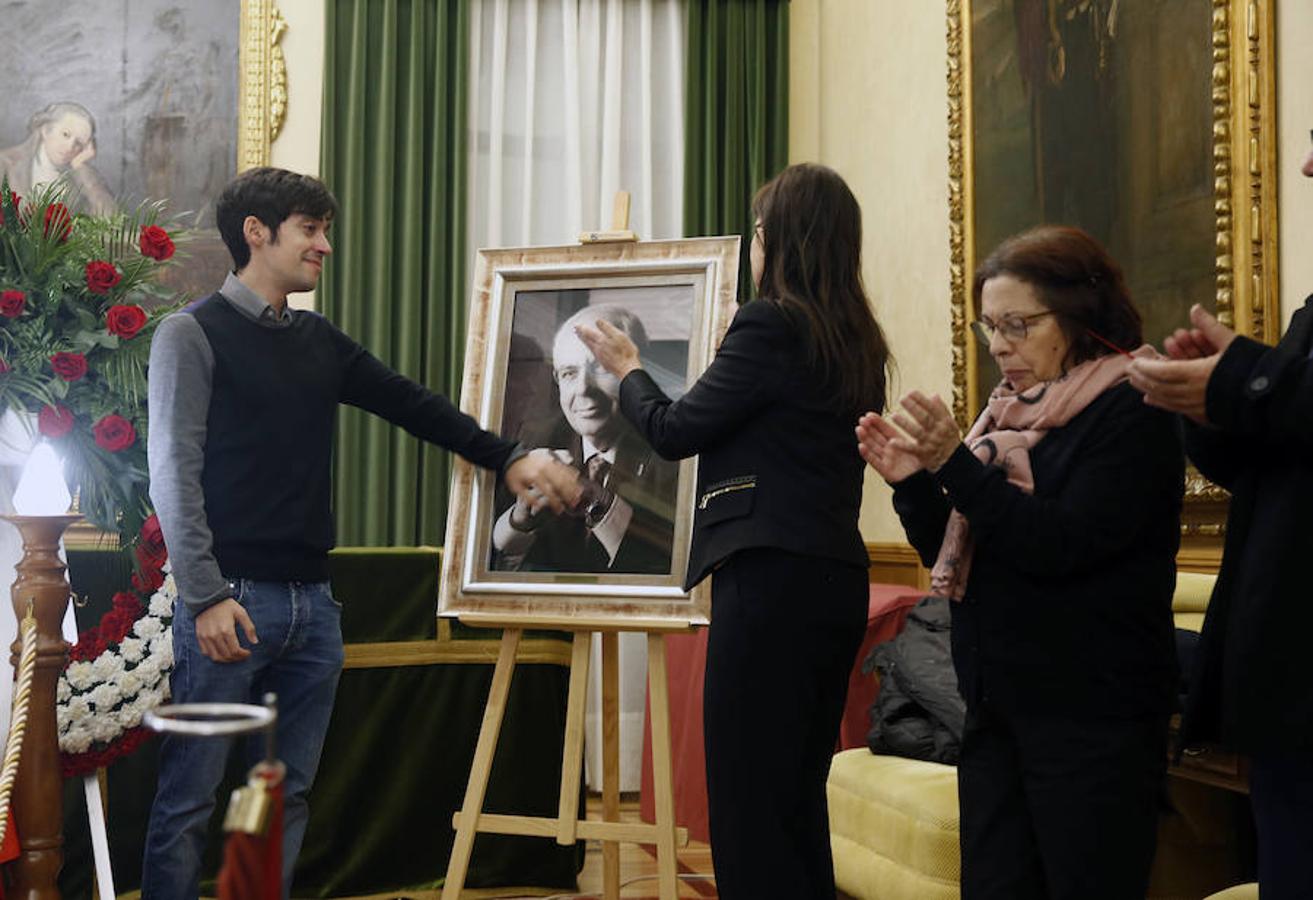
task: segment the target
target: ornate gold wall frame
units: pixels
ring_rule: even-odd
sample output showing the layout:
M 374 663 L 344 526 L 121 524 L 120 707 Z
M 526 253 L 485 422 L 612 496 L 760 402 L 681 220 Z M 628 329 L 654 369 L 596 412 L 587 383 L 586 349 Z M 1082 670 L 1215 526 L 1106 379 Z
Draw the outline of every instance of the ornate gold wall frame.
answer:
M 287 86 L 286 65 L 280 42 L 287 25 L 274 0 L 241 0 L 240 51 L 239 126 L 237 171 L 243 171 L 253 167 L 269 165 L 270 147 L 282 128 L 287 106 Z
M 1274 0 L 1144 0 L 1137 4 L 1119 4 L 1123 20 L 1129 9 L 1141 17 L 1189 15 L 1191 28 L 1208 30 L 1212 57 L 1204 56 L 1208 96 L 1188 94 L 1186 102 L 1203 105 L 1202 127 L 1212 131 L 1197 138 L 1211 144 L 1211 158 L 1201 161 L 1204 190 L 1194 198 L 1206 221 L 1193 223 L 1210 231 L 1212 245 L 1203 260 L 1204 282 L 1211 290 L 1219 318 L 1239 332 L 1270 342 L 1278 337 L 1276 126 Z M 983 252 L 978 201 L 983 190 L 998 197 L 997 186 L 984 180 L 996 174 L 997 151 L 981 164 L 978 84 L 998 77 L 1006 47 L 999 47 L 998 30 L 1015 27 L 1018 71 L 1036 56 L 1025 56 L 1018 3 L 1030 4 L 1052 35 L 1044 72 L 1061 71 L 1067 61 L 1053 51 L 1053 42 L 1061 43 L 1053 29 L 1077 16 L 1096 16 L 1101 8 L 1115 19 L 1119 5 L 1105 0 L 947 0 L 950 251 L 950 287 L 954 413 L 964 430 L 979 409 L 989 385 L 981 385 L 979 348 L 970 335 L 972 274 Z M 1183 530 L 1186 537 L 1218 540 L 1225 511 L 1225 493 L 1191 472 Z M 976 42 L 990 65 L 983 71 L 972 63 Z M 1164 52 L 1172 52 L 1173 29 L 1161 29 Z M 1039 160 L 1043 151 L 1022 147 Z M 1031 117 L 1032 141 L 1038 129 Z M 1035 219 L 1012 230 L 1040 223 Z

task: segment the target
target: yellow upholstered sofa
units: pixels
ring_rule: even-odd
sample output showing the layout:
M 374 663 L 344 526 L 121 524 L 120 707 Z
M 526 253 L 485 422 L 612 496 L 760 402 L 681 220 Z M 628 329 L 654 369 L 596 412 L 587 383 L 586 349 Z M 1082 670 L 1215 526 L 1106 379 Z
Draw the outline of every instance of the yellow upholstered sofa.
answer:
M 834 756 L 827 787 L 836 882 L 841 892 L 859 900 L 947 900 L 960 897 L 959 837 L 956 768 L 940 764 L 873 754 L 867 749 L 852 749 Z M 1164 813 L 1149 898 L 1195 900 L 1238 881 L 1235 862 L 1235 808 L 1238 798 L 1224 791 L 1172 778 L 1169 787 L 1173 810 Z M 1199 630 L 1215 577 L 1180 572 L 1173 607 L 1178 627 Z

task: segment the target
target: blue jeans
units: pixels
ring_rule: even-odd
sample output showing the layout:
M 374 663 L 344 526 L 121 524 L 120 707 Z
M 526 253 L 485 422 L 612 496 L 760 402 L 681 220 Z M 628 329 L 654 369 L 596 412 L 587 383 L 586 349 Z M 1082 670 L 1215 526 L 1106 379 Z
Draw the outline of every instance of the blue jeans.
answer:
M 239 601 L 253 621 L 259 643 L 249 646 L 239 626 L 239 641 L 252 652 L 245 661 L 217 664 L 199 651 L 193 614 L 179 601 L 172 623 L 175 663 L 171 676 L 172 703 L 232 702 L 260 704 L 266 691 L 277 694 L 277 755 L 286 767 L 283 855 L 283 895 L 286 899 L 308 818 L 307 795 L 318 765 L 344 657 L 340 625 L 341 606 L 333 599 L 329 583 L 236 581 Z M 231 738 L 189 738 L 166 735 L 161 744 L 159 780 L 148 827 L 142 879 L 142 900 L 196 900 L 207 827 L 230 750 Z M 250 766 L 264 756 L 263 734 L 249 738 L 246 750 Z

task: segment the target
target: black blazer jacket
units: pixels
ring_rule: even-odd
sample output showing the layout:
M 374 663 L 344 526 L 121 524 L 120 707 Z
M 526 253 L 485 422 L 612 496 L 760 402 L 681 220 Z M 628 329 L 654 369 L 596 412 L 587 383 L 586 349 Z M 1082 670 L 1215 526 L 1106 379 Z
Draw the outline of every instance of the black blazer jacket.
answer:
M 740 307 L 711 365 L 681 399 L 672 402 L 643 369 L 629 373 L 620 386 L 621 411 L 662 457 L 673 460 L 699 454 L 697 505 L 685 589 L 693 587 L 722 561 L 740 549 L 767 547 L 864 566 L 869 563 L 858 527 L 864 465 L 857 450 L 854 428 L 857 412 L 837 412 L 830 392 L 809 364 L 802 334 L 773 302 L 756 299 Z
M 1205 619 L 1191 683 L 1191 694 L 1182 728 L 1187 742 L 1219 740 L 1245 752 L 1313 752 L 1313 688 L 1308 665 L 1310 640 L 1313 635 L 1313 593 L 1309 588 L 1313 549 L 1313 405 L 1313 300 L 1311 296 L 1293 318 L 1285 336 L 1275 348 L 1238 336 L 1222 356 L 1207 385 L 1206 412 L 1214 427 L 1186 426 L 1186 450 L 1202 474 L 1232 492 L 1221 570 Z

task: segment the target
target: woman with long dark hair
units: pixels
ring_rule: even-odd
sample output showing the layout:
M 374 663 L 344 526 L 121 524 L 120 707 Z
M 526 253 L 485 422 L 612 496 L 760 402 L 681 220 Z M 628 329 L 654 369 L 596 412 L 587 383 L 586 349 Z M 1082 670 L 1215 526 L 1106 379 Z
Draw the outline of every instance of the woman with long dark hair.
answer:
M 756 225 L 750 252 L 758 298 L 741 306 L 709 368 L 683 398 L 672 403 L 642 368 L 633 342 L 605 321 L 578 329 L 600 363 L 619 378 L 621 409 L 661 456 L 673 459 L 700 454 L 698 499 L 686 588 L 712 574 L 713 602 L 704 690 L 704 724 L 712 849 L 719 896 L 727 900 L 834 898 L 825 783 L 842 713 L 848 676 L 865 629 L 868 592 L 867 557 L 858 526 L 864 464 L 852 445 L 852 426 L 863 409 L 884 407 L 889 352 L 861 282 L 861 209 L 841 177 L 821 165 L 794 165 L 761 188 L 753 202 Z
M 1183 484 L 1183 453 L 1173 416 L 1147 406 L 1127 380 L 1132 355 L 1143 355 L 1140 321 L 1119 266 L 1093 238 L 1078 229 L 1046 225 L 1006 240 L 982 263 L 974 278 L 975 322 L 1003 376 L 965 440 L 940 398 L 911 393 L 891 422 L 872 412 L 858 428 L 863 456 L 894 488 L 894 504 L 910 541 L 931 571 L 932 592 L 951 598 L 953 659 L 968 713 L 958 769 L 963 900 L 1066 898 L 1137 900 L 1145 896 L 1155 845 L 1160 793 L 1165 775 L 1167 726 L 1177 684 L 1172 608 Z

